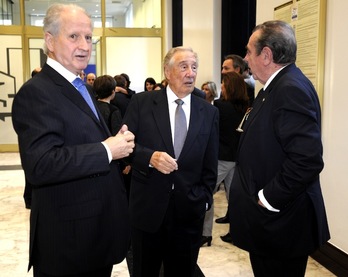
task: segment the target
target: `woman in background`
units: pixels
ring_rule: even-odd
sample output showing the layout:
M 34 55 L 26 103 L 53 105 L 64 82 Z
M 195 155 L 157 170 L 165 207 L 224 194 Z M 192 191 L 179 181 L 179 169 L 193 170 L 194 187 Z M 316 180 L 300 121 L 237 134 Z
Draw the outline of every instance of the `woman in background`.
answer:
M 116 135 L 121 127 L 122 119 L 121 113 L 119 109 L 114 105 L 109 102 L 115 98 L 116 80 L 111 76 L 107 75 L 103 75 L 96 78 L 94 82 L 93 87 L 98 96 L 97 105 L 112 135 Z
M 156 86 L 156 82 L 154 78 L 150 77 L 149 77 L 147 78 L 146 79 L 144 85 L 144 91 L 150 91 L 154 90 L 155 86 Z
M 201 87 L 201 90 L 205 92 L 206 96 L 206 101 L 213 104 L 214 99 L 218 96 L 216 84 L 215 83 L 211 81 L 206 81 L 208 82 L 203 83 Z
M 216 186 L 213 193 L 215 193 L 221 182 L 224 181 L 227 200 L 228 199 L 230 186 L 234 173 L 236 153 L 240 137 L 240 133 L 236 130 L 248 108 L 248 98 L 246 85 L 243 77 L 239 73 L 233 72 L 229 72 L 222 75 L 221 98 L 214 101 L 214 105 L 219 109 L 219 146 L 218 169 L 218 173 Z M 202 247 L 206 243 L 210 247 L 212 239 L 212 233 L 214 210 L 214 205 L 212 205 L 211 209 L 206 212 L 201 243 Z M 226 235 L 221 237 L 225 242 L 224 237 L 229 236 L 229 233 Z

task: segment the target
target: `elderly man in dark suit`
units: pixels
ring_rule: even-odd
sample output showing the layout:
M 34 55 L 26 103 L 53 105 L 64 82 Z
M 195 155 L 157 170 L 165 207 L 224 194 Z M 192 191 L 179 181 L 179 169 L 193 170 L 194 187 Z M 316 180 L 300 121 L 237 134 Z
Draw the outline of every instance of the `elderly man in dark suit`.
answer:
M 134 135 L 124 126 L 116 136 L 112 137 L 100 113 L 96 110 L 94 97 L 88 93 L 84 96 L 90 99 L 91 107 L 77 89 L 75 82 L 81 82 L 79 74 L 88 64 L 92 48 L 92 23 L 84 9 L 75 5 L 54 4 L 48 9 L 44 22 L 45 50 L 48 58 L 40 73 L 23 85 L 14 99 L 13 108 L 13 125 L 18 135 L 21 160 L 26 177 L 33 186 L 30 224 L 30 255 L 29 268 L 33 266 L 35 277 L 64 276 L 78 276 L 82 277 L 101 276 L 110 276 L 113 264 L 121 262 L 125 257 L 129 244 L 129 226 L 127 197 L 118 164 L 115 160 L 128 156 L 134 149 Z M 82 84 L 81 93 L 87 89 Z
M 133 170 L 130 197 L 130 214 L 132 230 L 132 243 L 134 259 L 133 277 L 143 277 L 159 276 L 160 268 L 163 261 L 164 276 L 193 276 L 198 256 L 201 239 L 205 211 L 210 208 L 212 201 L 212 191 L 215 186 L 217 175 L 218 143 L 218 113 L 217 109 L 200 97 L 193 94 L 198 65 L 197 54 L 190 48 L 178 47 L 170 50 L 164 60 L 164 70 L 168 83 L 167 87 L 155 93 L 151 92 L 145 92 L 134 95 L 128 108 L 124 121 L 136 137 L 136 144 L 134 152 L 131 156 L 131 163 Z M 184 134 L 184 142 L 181 153 L 177 146 L 180 136 Z M 179 124 L 179 117 L 184 119 L 183 125 Z M 183 128 L 180 132 L 175 131 L 179 125 Z M 179 116 L 179 112 L 183 111 L 184 117 Z
M 321 112 L 317 94 L 312 84 L 295 64 L 297 47 L 294 31 L 290 25 L 281 21 L 270 21 L 259 25 L 254 30 L 247 45 L 246 59 L 253 73 L 254 78 L 264 85 L 254 102 L 251 112 L 246 117 L 241 129 L 242 133 L 239 144 L 236 169 L 230 190 L 229 207 L 232 240 L 236 246 L 249 251 L 251 263 L 255 276 L 304 276 L 309 255 L 330 238 L 324 204 L 319 179 L 319 174 L 323 168 L 321 133 Z

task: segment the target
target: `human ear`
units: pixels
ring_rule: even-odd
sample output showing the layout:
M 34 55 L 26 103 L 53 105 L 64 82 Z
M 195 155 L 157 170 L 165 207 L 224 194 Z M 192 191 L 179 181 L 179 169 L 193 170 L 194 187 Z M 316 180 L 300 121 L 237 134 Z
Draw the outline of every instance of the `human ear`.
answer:
M 269 47 L 265 46 L 262 50 L 261 54 L 263 55 L 263 59 L 266 65 L 267 64 L 273 62 L 273 55 L 271 49 Z
M 53 52 L 54 44 L 54 38 L 52 34 L 48 32 L 46 32 L 44 36 L 45 41 L 47 48 L 50 52 Z

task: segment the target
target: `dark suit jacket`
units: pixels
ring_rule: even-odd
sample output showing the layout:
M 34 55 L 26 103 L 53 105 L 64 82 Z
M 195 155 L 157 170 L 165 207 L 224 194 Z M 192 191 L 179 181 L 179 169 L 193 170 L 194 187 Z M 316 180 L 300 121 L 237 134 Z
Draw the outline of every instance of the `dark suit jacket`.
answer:
M 121 111 L 115 105 L 105 102 L 101 101 L 97 101 L 97 106 L 99 110 L 99 111 L 102 115 L 105 122 L 112 135 L 116 135 L 119 131 L 122 125 L 122 118 Z
M 178 161 L 178 170 L 168 175 L 163 174 L 153 168 L 149 167 L 149 161 L 154 151 L 163 151 L 174 157 L 174 152 L 171 131 L 168 107 L 166 90 L 139 93 L 133 96 L 123 121 L 136 136 L 136 146 L 132 158 L 132 167 L 133 171 L 131 184 L 130 201 L 131 224 L 137 228 L 149 232 L 156 232 L 162 223 L 168 206 L 170 197 L 174 197 L 177 216 L 183 220 L 192 220 L 204 218 L 207 202 L 210 206 L 212 202 L 212 191 L 215 186 L 217 175 L 218 141 L 218 110 L 201 98 L 194 95 L 191 96 L 191 111 L 190 122 L 186 140 Z M 171 189 L 174 183 L 174 190 Z
M 319 181 L 319 174 L 323 168 L 321 134 L 321 113 L 317 94 L 311 83 L 295 65 L 291 64 L 279 72 L 269 85 L 264 93 L 260 92 L 254 102 L 253 108 L 248 119 L 243 127 L 244 131 L 240 139 L 236 169 L 230 191 L 229 206 L 231 225 L 231 233 L 234 244 L 248 251 L 262 255 L 285 257 L 308 255 L 330 238 L 323 199 Z M 273 208 L 280 209 L 279 213 L 270 211 L 257 204 L 258 197 L 257 192 L 263 188 L 265 197 Z
M 204 99 L 206 99 L 206 96 L 205 92 L 197 88 L 194 88 L 193 92 L 192 90 L 192 95 L 195 95 Z
M 237 149 L 241 133 L 236 131 L 236 130 L 242 119 L 244 115 L 243 112 L 238 112 L 230 101 L 226 101 L 221 98 L 214 101 L 214 106 L 218 108 L 219 112 L 219 160 L 228 161 L 235 161 Z
M 132 95 L 127 95 L 123 93 L 119 92 L 116 92 L 115 95 L 114 99 L 110 101 L 110 103 L 116 106 L 121 112 L 121 114 L 122 118 L 123 118 L 126 112 L 128 106 L 131 99 Z
M 46 64 L 38 76 L 24 84 L 14 99 L 12 114 L 14 127 L 18 135 L 21 160 L 26 177 L 33 187 L 30 226 L 30 267 L 33 263 L 40 271 L 54 275 L 65 275 L 99 269 L 122 261 L 129 245 L 129 228 L 126 193 L 117 162 L 109 164 L 106 150 L 101 142 L 111 135 L 103 120 L 98 121 L 89 107 L 76 89 L 56 71 Z

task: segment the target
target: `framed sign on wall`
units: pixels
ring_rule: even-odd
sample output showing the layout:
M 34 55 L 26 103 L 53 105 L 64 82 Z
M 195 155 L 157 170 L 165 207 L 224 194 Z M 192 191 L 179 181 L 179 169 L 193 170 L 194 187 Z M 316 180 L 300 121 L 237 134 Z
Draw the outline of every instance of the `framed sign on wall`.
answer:
M 322 104 L 323 98 L 324 74 L 324 65 L 326 21 L 326 0 L 294 0 L 274 8 L 274 18 L 278 20 L 282 20 L 292 25 L 295 31 L 297 42 L 297 59 L 296 64 L 311 81 L 315 88 Z

